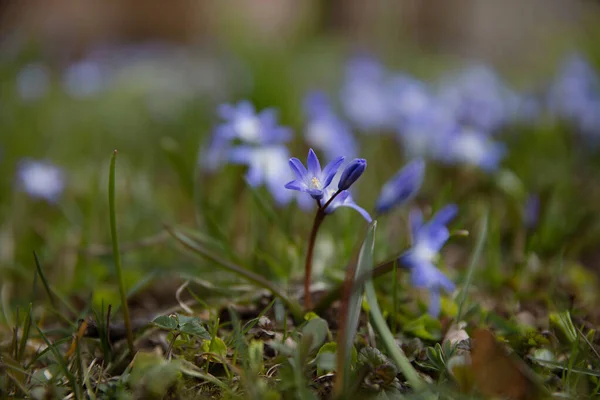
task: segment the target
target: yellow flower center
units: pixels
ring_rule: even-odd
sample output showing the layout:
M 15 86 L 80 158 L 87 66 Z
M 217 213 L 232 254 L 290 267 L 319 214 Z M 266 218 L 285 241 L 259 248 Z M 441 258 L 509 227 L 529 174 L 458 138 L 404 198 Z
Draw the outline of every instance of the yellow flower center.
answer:
M 320 189 L 321 187 L 321 183 L 317 177 L 313 177 L 311 180 L 311 186 L 316 189 Z

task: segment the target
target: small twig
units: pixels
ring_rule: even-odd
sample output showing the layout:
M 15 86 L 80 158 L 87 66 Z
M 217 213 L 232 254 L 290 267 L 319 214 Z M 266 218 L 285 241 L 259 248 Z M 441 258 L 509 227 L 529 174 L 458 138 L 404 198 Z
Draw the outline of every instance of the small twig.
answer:
M 184 289 L 188 286 L 190 281 L 188 280 L 187 280 L 176 290 L 175 297 L 178 303 L 182 310 L 189 314 L 193 314 L 193 310 L 183 301 L 181 299 L 181 295 Z
M 173 336 L 172 340 L 170 342 L 167 352 L 167 360 L 169 361 L 171 360 L 172 352 L 174 345 L 175 341 L 180 334 L 180 332 L 176 332 Z

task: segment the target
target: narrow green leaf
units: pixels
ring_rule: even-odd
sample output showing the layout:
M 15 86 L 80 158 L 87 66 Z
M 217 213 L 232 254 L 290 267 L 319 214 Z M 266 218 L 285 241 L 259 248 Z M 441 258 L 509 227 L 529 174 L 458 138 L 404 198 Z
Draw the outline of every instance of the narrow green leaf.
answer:
M 361 276 L 372 269 L 374 244 L 376 221 L 373 221 L 368 228 L 355 265 L 348 266 L 347 274 L 352 274 L 351 279 L 350 294 L 347 298 L 347 310 L 342 324 L 343 328 L 339 331 L 337 362 L 337 380 L 334 389 L 337 397 L 342 397 L 346 395 L 350 384 L 349 380 L 350 368 L 350 364 L 347 359 L 354 341 L 358 326 L 361 308 L 361 301 L 363 293 L 363 284 L 357 284 L 357 277 Z M 346 275 L 346 282 L 350 278 Z
M 32 321 L 32 324 L 36 329 L 54 356 L 60 368 L 67 378 L 76 399 L 81 398 L 80 388 L 75 377 L 71 372 L 64 358 L 54 344 L 52 344 L 48 338 L 39 327 L 36 323 Z
M 486 241 L 488 229 L 488 216 L 487 211 L 480 223 L 477 241 L 474 252 L 473 251 L 468 269 L 467 276 L 460 293 L 459 298 L 459 307 L 456 320 L 460 322 L 469 288 L 472 282 L 474 271 L 479 261 Z
M 17 353 L 17 361 L 20 361 L 23 357 L 29 336 L 32 318 L 32 303 L 30 303 L 28 310 L 23 323 L 23 330 L 19 346 Z
M 117 150 L 115 150 L 111 158 L 109 176 L 109 204 L 110 224 L 112 245 L 115 267 L 121 300 L 121 305 L 123 309 L 125 327 L 128 346 L 131 356 L 134 356 L 134 350 L 133 333 L 131 325 L 131 321 L 127 301 L 127 297 L 124 282 L 117 233 L 115 195 L 115 174 Z
M 33 254 L 36 266 L 37 272 L 42 281 L 43 285 L 51 304 L 54 309 L 56 309 L 56 304 L 55 304 L 51 289 L 47 280 L 44 272 L 42 268 L 38 257 L 36 252 L 34 250 Z

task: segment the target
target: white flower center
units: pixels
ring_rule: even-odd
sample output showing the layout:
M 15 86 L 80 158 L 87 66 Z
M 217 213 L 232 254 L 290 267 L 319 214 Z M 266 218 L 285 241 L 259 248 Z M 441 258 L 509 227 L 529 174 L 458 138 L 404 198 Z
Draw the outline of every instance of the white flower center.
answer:
M 477 165 L 485 158 L 487 151 L 485 140 L 474 133 L 467 132 L 460 135 L 456 140 L 454 144 L 454 154 L 459 160 L 473 165 Z
M 425 262 L 430 262 L 434 261 L 437 255 L 438 254 L 425 243 L 417 243 L 417 244 L 414 248 L 414 254 L 415 258 Z
M 235 129 L 239 138 L 245 141 L 250 142 L 258 142 L 260 139 L 260 122 L 257 117 L 251 116 L 253 117 L 246 117 L 239 119 L 235 122 Z

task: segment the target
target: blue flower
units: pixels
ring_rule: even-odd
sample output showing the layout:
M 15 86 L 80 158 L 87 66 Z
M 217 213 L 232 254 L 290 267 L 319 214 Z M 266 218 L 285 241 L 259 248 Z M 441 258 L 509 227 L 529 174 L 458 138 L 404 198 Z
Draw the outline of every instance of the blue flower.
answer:
M 573 55 L 564 62 L 558 76 L 549 91 L 548 104 L 549 110 L 559 117 L 575 124 L 583 134 L 600 134 L 600 77 L 589 63 L 579 55 Z
M 241 101 L 237 105 L 223 104 L 218 109 L 218 114 L 225 122 L 217 127 L 215 134 L 229 141 L 237 139 L 244 143 L 260 145 L 282 143 L 290 140 L 292 135 L 289 128 L 278 125 L 277 118 L 277 113 L 274 109 L 270 108 L 263 110 L 257 114 L 254 107 L 249 101 Z
M 456 131 L 451 135 L 445 139 L 445 154 L 439 156 L 446 162 L 466 165 L 478 167 L 486 171 L 493 171 L 497 169 L 506 152 L 504 145 L 495 141 L 489 136 L 477 130 L 469 128 L 463 128 Z
M 366 159 L 355 159 L 347 165 L 343 171 L 338 183 L 338 190 L 345 190 L 349 188 L 364 172 L 366 168 L 367 164 Z
M 300 160 L 294 157 L 289 160 L 289 164 L 297 179 L 289 182 L 285 185 L 286 189 L 296 190 L 310 194 L 313 198 L 318 200 L 322 199 L 324 195 L 324 191 L 331 183 L 341 164 L 343 163 L 344 157 L 338 157 L 332 161 L 322 170 L 318 159 L 312 148 L 310 148 L 307 159 L 307 164 L 308 170 L 304 166 Z
M 282 145 L 274 145 L 259 147 L 246 145 L 233 148 L 230 152 L 229 157 L 231 163 L 249 166 L 245 178 L 249 185 L 255 188 L 264 185 L 274 197 L 275 201 L 278 205 L 284 205 L 289 203 L 293 197 L 293 193 L 282 189 L 282 185 L 289 180 L 290 174 L 287 166 L 289 158 L 289 153 L 286 147 Z
M 330 214 L 334 212 L 337 208 L 342 207 L 347 207 L 352 208 L 360 213 L 363 218 L 370 223 L 372 219 L 368 212 L 364 209 L 356 204 L 348 190 L 344 190 L 336 196 L 327 207 L 325 210 L 325 214 Z M 323 199 L 323 204 L 327 203 L 336 192 L 337 191 L 329 186 L 325 191 Z
M 478 65 L 465 69 L 459 76 L 450 77 L 443 85 L 439 96 L 444 105 L 453 112 L 458 122 L 464 125 L 489 132 L 496 130 L 506 123 L 511 116 L 512 105 L 515 95 L 500 79 L 494 71 L 486 66 Z
M 62 169 L 46 161 L 39 161 L 26 159 L 20 162 L 18 167 L 17 174 L 19 182 L 24 191 L 33 197 L 45 199 L 49 202 L 54 203 L 58 200 L 65 188 L 65 175 Z
M 431 107 L 433 99 L 428 87 L 424 83 L 404 74 L 398 74 L 390 78 L 388 87 L 390 107 L 391 111 L 400 122 L 401 124 L 417 116 L 427 112 Z
M 391 118 L 389 102 L 387 96 L 386 70 L 374 59 L 366 57 L 359 57 L 350 61 L 347 68 L 345 81 L 342 88 L 340 99 L 346 115 L 355 126 L 364 131 L 368 131 L 385 129 L 391 126 Z
M 425 164 L 423 160 L 418 159 L 409 163 L 403 168 L 391 179 L 382 187 L 380 194 L 375 207 L 377 214 L 381 214 L 389 211 L 394 207 L 404 203 L 414 196 L 420 188 L 424 176 Z
M 236 144 L 259 146 L 281 144 L 291 139 L 292 133 L 289 128 L 277 125 L 277 112 L 273 109 L 266 109 L 257 114 L 253 105 L 247 101 L 242 101 L 235 105 L 224 104 L 218 107 L 218 115 L 225 121 L 216 127 L 209 145 L 202 152 L 200 161 L 205 168 L 214 171 L 229 161 L 230 155 Z
M 440 312 L 440 289 L 450 293 L 454 291 L 455 287 L 454 283 L 441 272 L 434 264 L 439 255 L 439 252 L 450 236 L 449 230 L 446 226 L 455 216 L 457 212 L 457 206 L 451 203 L 438 211 L 429 222 L 424 224 L 422 213 L 418 210 L 413 210 L 410 215 L 411 230 L 413 242 L 412 247 L 399 257 L 399 262 L 411 271 L 411 282 L 414 287 L 428 289 L 430 298 L 428 313 L 433 316 L 438 316 Z
M 347 123 L 338 117 L 335 113 L 326 94 L 319 91 L 309 93 L 306 97 L 304 104 L 305 112 L 308 118 L 308 122 L 305 129 L 305 137 L 309 145 L 322 151 L 327 159 L 331 160 L 342 155 L 349 157 L 355 157 L 357 154 L 357 144 Z
M 459 128 L 459 126 L 453 114 L 438 101 L 430 99 L 429 105 L 425 108 L 406 116 L 398 125 L 398 137 L 407 156 L 412 157 L 430 157 L 434 159 L 441 159 L 446 150 L 444 141 L 454 132 Z

